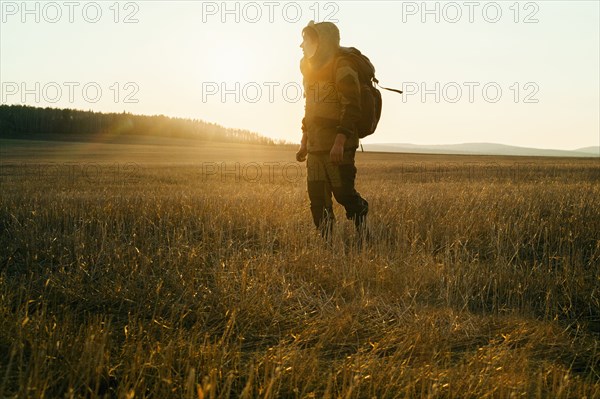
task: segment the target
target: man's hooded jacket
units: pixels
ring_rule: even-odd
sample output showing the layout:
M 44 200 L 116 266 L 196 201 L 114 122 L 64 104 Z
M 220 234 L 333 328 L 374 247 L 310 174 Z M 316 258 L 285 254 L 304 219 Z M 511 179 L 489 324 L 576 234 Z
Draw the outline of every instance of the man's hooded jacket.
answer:
M 358 145 L 358 135 L 355 127 L 360 117 L 360 85 L 357 70 L 353 63 L 345 58 L 340 58 L 336 63 L 336 59 L 340 49 L 340 40 L 339 31 L 336 25 L 330 22 L 315 23 L 311 21 L 304 29 L 312 29 L 318 38 L 318 46 L 315 54 L 310 58 L 303 57 L 299 66 L 303 76 L 304 94 L 306 100 L 305 107 L 305 115 L 302 122 L 303 133 L 307 135 L 307 147 L 309 152 L 330 152 L 338 132 L 348 137 L 345 144 L 345 149 L 356 149 Z

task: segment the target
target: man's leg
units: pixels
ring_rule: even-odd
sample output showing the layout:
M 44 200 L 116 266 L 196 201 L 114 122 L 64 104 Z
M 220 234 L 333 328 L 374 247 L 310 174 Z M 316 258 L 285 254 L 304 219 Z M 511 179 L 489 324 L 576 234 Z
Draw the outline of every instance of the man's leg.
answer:
M 356 170 L 354 158 L 355 158 L 355 151 L 349 151 L 344 154 L 344 161 L 336 167 L 337 171 L 334 175 L 337 175 L 335 179 L 332 179 L 332 190 L 336 200 L 345 208 L 347 218 L 353 221 L 356 228 L 359 233 L 366 234 L 366 219 L 369 208 L 368 202 L 356 191 L 355 186 Z
M 329 239 L 332 233 L 334 220 L 335 220 L 332 203 L 332 190 L 325 171 L 325 166 L 321 155 L 309 154 L 307 160 L 307 185 L 313 222 L 324 238 Z

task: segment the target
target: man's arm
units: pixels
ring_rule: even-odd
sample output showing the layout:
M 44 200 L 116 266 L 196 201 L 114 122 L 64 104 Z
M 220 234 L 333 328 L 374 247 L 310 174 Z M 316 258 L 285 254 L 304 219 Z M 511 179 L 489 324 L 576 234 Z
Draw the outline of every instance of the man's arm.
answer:
M 298 162 L 302 162 L 306 160 L 307 152 L 307 136 L 305 124 L 305 120 L 303 117 L 302 124 L 302 136 L 300 146 L 300 148 L 296 154 L 296 159 Z
M 336 127 L 337 133 L 335 141 L 330 153 L 331 160 L 335 163 L 340 163 L 343 159 L 344 146 L 347 139 L 356 133 L 355 128 L 359 120 L 361 111 L 360 104 L 360 85 L 357 71 L 355 65 L 347 59 L 342 58 L 338 62 L 335 74 L 335 81 L 341 108 L 339 125 Z
M 331 161 L 335 164 L 339 164 L 343 161 L 344 149 L 345 143 L 347 139 L 346 135 L 341 133 L 337 133 L 334 143 L 330 152 L 330 157 Z

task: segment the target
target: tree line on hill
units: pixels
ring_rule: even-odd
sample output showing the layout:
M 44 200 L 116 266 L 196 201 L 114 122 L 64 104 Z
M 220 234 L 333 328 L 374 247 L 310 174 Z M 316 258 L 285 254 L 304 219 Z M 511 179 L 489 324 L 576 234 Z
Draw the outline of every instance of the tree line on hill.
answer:
M 240 129 L 226 128 L 220 125 L 196 119 L 177 118 L 160 115 L 136 115 L 128 113 L 107 113 L 69 109 L 44 108 L 21 105 L 0 105 L 0 137 L 29 138 L 39 135 L 52 136 L 73 136 L 73 140 L 87 140 L 97 137 L 115 137 L 123 135 L 132 136 L 150 136 L 172 138 L 194 139 L 204 141 L 245 143 L 254 144 L 276 144 L 273 140 L 251 131 Z

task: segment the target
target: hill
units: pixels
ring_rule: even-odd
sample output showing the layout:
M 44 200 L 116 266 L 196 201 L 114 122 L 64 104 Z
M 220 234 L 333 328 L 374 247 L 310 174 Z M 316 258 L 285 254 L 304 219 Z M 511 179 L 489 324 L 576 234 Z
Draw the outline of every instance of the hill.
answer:
M 276 143 L 271 139 L 249 130 L 227 128 L 217 124 L 196 119 L 176 118 L 163 115 L 138 115 L 127 113 L 107 113 L 69 109 L 44 108 L 18 105 L 0 105 L 0 138 L 36 140 L 47 140 L 119 143 L 130 142 L 142 137 L 172 138 L 205 141 L 245 143 L 274 145 Z
M 600 156 L 600 146 L 592 146 L 590 147 L 586 147 L 574 150 L 578 152 L 592 154 L 596 156 Z
M 493 143 L 473 143 L 438 145 L 417 145 L 405 143 L 389 143 L 387 144 L 364 144 L 363 146 L 366 151 L 384 152 L 400 152 L 423 153 L 437 154 L 492 155 L 529 156 L 547 156 L 570 157 L 585 157 L 596 156 L 600 157 L 600 147 L 588 147 L 570 151 L 565 150 L 545 149 L 513 146 Z

